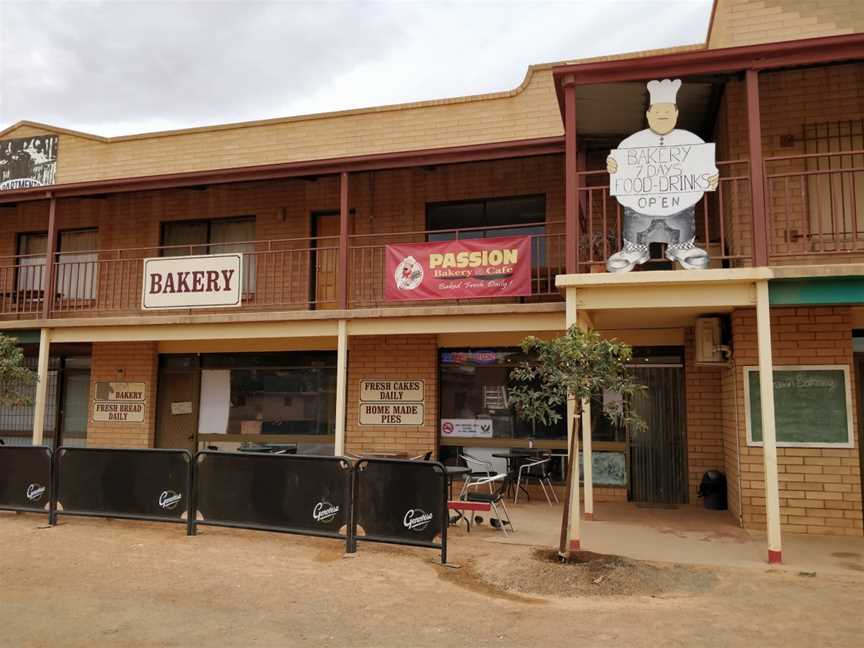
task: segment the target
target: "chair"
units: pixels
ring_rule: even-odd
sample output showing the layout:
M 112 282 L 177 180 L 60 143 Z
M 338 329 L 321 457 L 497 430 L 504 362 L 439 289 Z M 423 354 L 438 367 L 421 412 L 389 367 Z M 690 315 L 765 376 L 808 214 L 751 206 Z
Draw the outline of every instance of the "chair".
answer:
M 511 531 L 515 531 L 504 501 L 504 496 L 511 482 L 511 478 L 509 474 L 501 473 L 466 484 L 465 491 L 462 499 L 469 502 L 475 502 L 488 503 L 499 521 L 501 530 L 508 536 L 506 525 L 510 526 Z M 480 486 L 490 484 L 490 493 L 471 492 L 470 488 Z M 498 488 L 493 491 L 491 485 L 493 483 L 498 483 Z M 499 511 L 499 506 L 506 517 L 506 522 Z
M 459 460 L 463 461 L 466 467 L 470 468 L 471 472 L 464 477 L 464 483 L 461 495 L 465 492 L 469 483 L 479 480 L 486 480 L 499 474 L 495 471 L 491 462 L 482 460 L 461 451 L 458 455 Z M 492 493 L 491 481 L 489 486 L 489 491 Z
M 518 500 L 519 490 L 524 477 L 526 486 L 531 478 L 536 479 L 540 485 L 543 491 L 549 505 L 551 506 L 552 502 L 547 491 L 547 484 L 557 505 L 558 501 L 557 495 L 552 486 L 550 474 L 548 469 L 552 458 L 548 456 L 534 461 L 523 463 L 519 468 L 514 500 L 514 505 Z
M 430 461 L 432 456 L 432 451 L 429 451 L 424 454 L 418 455 L 410 458 L 411 461 Z

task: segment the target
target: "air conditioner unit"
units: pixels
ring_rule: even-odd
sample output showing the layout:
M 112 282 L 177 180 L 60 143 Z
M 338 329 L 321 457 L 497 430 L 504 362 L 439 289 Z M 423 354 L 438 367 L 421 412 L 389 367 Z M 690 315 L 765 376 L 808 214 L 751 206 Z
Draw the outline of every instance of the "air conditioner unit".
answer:
M 695 334 L 695 363 L 700 364 L 726 364 L 729 358 L 729 348 L 722 343 L 722 332 L 721 319 L 717 317 L 700 317 L 696 319 Z

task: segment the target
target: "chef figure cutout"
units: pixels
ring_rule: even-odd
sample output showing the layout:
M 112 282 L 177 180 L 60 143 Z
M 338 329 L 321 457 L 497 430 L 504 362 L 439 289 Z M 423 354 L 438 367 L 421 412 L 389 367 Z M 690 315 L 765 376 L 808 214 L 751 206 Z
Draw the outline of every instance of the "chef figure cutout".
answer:
M 676 99 L 681 80 L 652 80 L 646 85 L 650 96 L 650 106 L 646 113 L 648 127 L 624 139 L 607 157 L 607 167 L 610 177 L 610 192 L 623 207 L 623 247 L 606 261 L 609 272 L 627 272 L 650 259 L 649 245 L 653 242 L 666 243 L 666 257 L 686 269 L 703 269 L 709 265 L 709 253 L 695 245 L 695 206 L 706 191 L 715 191 L 719 178 L 715 160 L 714 144 L 707 144 L 694 133 L 676 128 L 679 114 Z

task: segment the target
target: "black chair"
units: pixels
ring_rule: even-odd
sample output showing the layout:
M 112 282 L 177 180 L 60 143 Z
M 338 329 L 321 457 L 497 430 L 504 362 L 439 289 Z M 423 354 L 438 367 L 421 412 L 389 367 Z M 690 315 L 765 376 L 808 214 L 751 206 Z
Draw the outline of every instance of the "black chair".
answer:
M 472 482 L 467 484 L 463 499 L 470 502 L 478 502 L 490 504 L 492 510 L 495 514 L 502 530 L 506 536 L 508 532 L 506 528 L 508 524 L 512 532 L 514 529 L 505 503 L 505 494 L 510 486 L 512 479 L 509 474 L 502 473 L 494 476 Z M 470 488 L 494 483 L 492 482 L 498 482 L 498 488 L 488 493 L 482 492 L 472 492 Z M 499 511 L 499 507 L 504 514 L 506 521 Z M 490 518 L 490 524 L 493 524 Z

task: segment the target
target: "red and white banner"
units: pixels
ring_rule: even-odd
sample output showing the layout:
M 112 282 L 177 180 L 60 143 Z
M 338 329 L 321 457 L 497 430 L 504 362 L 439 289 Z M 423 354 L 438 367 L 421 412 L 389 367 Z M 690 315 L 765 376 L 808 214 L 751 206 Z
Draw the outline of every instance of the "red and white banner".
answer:
M 501 237 L 428 243 L 391 245 L 386 245 L 384 294 L 387 301 L 482 298 L 506 296 L 526 296 L 531 294 L 531 246 L 529 237 Z

